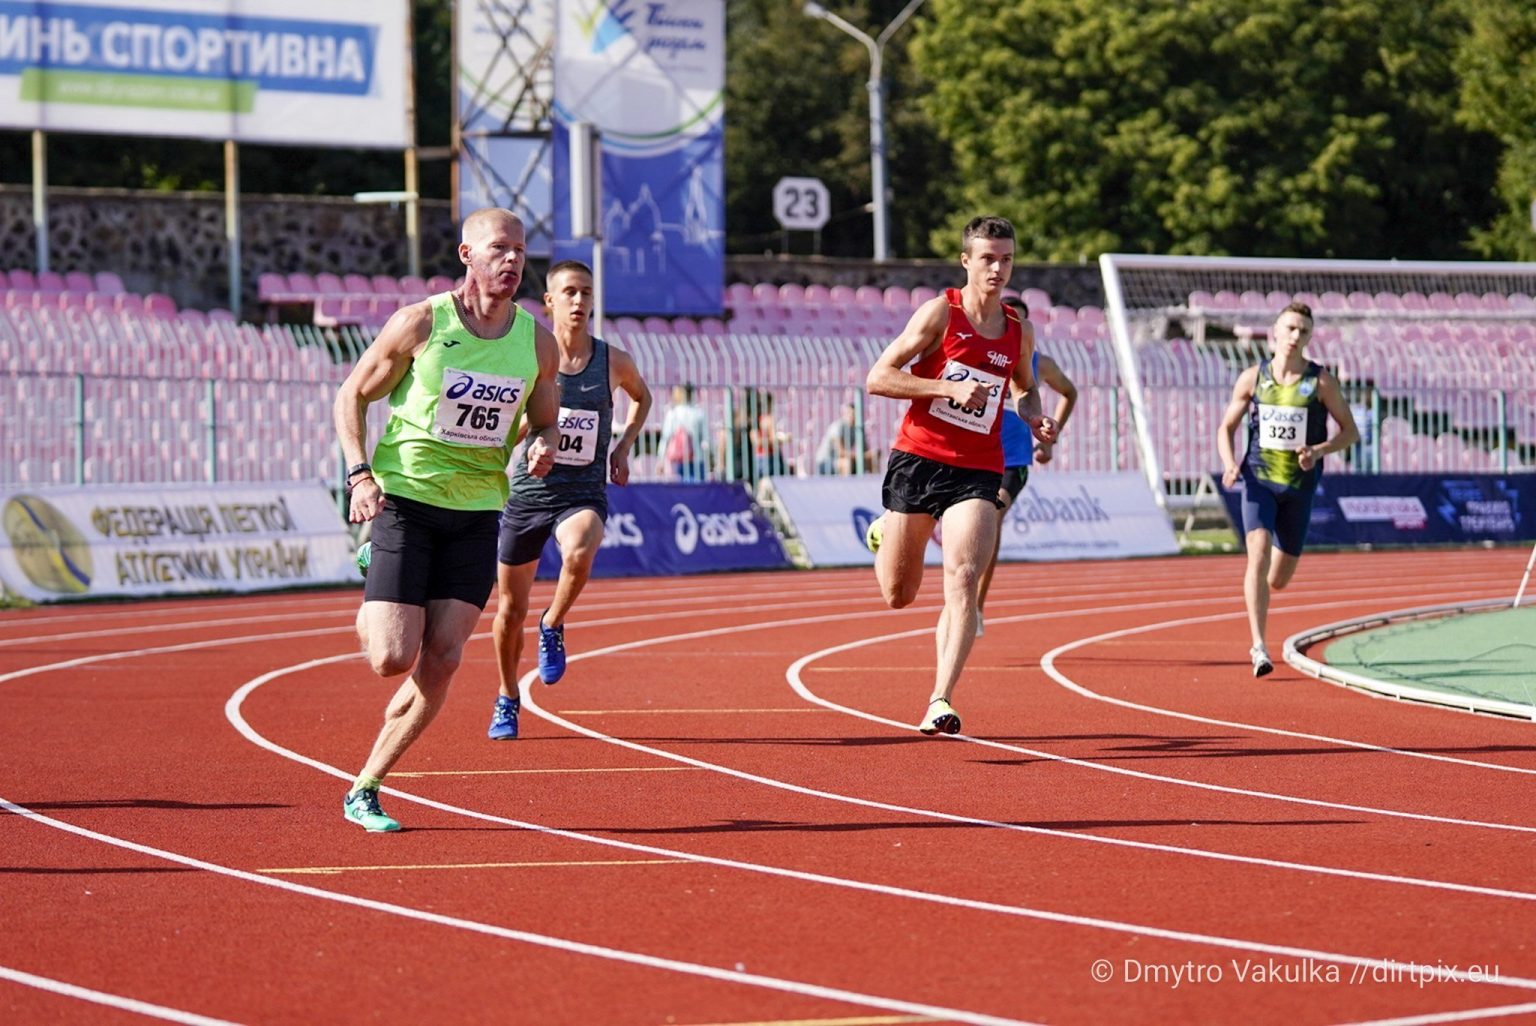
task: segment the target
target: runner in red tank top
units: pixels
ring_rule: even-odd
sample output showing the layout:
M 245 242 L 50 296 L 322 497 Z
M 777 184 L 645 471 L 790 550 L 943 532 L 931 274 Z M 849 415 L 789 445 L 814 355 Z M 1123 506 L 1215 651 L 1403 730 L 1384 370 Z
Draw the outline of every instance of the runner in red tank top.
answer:
M 996 541 L 1003 462 L 1000 415 L 1006 387 L 1038 440 L 1050 443 L 1056 436 L 1055 422 L 1041 414 L 1039 393 L 1030 370 L 1033 338 L 1023 334 L 1016 313 L 1001 306 L 1001 294 L 1012 272 L 1015 235 L 1011 223 L 1000 217 L 976 217 L 965 227 L 961 260 L 967 283 L 919 306 L 900 336 L 884 350 L 867 377 L 870 394 L 911 400 L 888 463 L 882 494 L 886 512 L 871 525 L 868 535 L 883 596 L 892 609 L 906 607 L 916 598 L 924 571 L 923 554 L 941 516 L 944 522 L 944 607 L 937 626 L 938 667 L 928 709 L 918 728 L 923 734 L 958 733 L 961 721 L 949 702 L 975 638 L 979 579 Z

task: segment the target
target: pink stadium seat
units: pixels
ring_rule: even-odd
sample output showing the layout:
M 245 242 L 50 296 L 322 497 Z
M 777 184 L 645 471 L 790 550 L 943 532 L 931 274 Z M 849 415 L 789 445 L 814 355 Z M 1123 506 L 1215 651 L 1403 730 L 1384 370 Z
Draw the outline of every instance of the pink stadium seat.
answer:
M 901 286 L 888 286 L 883 290 L 884 304 L 889 308 L 904 311 L 910 311 L 913 306 L 911 294 L 909 290 Z
M 258 275 L 258 299 L 264 303 L 276 303 L 286 301 L 284 297 L 288 296 L 288 285 L 284 275 L 274 272 L 263 272 Z
M 322 297 L 315 302 L 313 316 L 313 324 L 324 327 L 335 327 L 344 322 L 343 300 L 339 297 Z
M 445 275 L 434 275 L 427 280 L 428 288 L 430 293 L 434 294 L 451 291 L 456 287 L 454 279 Z
M 210 322 L 236 323 L 236 319 L 232 311 L 224 308 L 213 308 L 207 311 L 207 317 Z
M 674 330 L 672 323 L 668 319 L 657 316 L 647 316 L 642 321 L 642 326 L 644 331 L 657 334 L 671 334 Z
M 169 296 L 158 293 L 150 293 L 144 297 L 144 311 L 147 316 L 167 319 L 176 317 L 177 307 L 175 301 Z
M 342 288 L 346 294 L 357 296 L 374 296 L 375 291 L 370 280 L 367 276 L 356 273 L 346 273 L 342 279 Z M 319 281 L 319 276 L 317 276 L 317 284 Z
M 874 307 L 883 306 L 884 302 L 883 292 L 880 288 L 868 285 L 860 286 L 854 291 L 853 302 L 857 305 L 863 307 Z
M 176 316 L 181 322 L 197 328 L 201 328 L 206 327 L 208 320 L 207 316 L 203 311 L 189 308 L 180 311 Z
M 628 336 L 641 334 L 644 330 L 640 321 L 633 317 L 621 316 L 613 319 L 611 323 L 614 332 L 621 336 Z
M 1489 292 L 1482 295 L 1482 303 L 1485 310 L 1496 312 L 1510 310 L 1510 299 L 1501 293 Z
M 90 308 L 88 300 L 89 292 L 67 289 L 55 294 L 54 301 L 57 308 L 63 311 L 75 310 L 86 313 Z
M 1456 300 L 1449 294 L 1437 291 L 1430 294 L 1427 298 L 1429 309 L 1441 312 L 1451 312 L 1457 309 Z
M 1273 290 L 1267 293 L 1264 308 L 1277 314 L 1294 300 L 1292 294 L 1277 290 Z
M 432 290 L 428 281 L 420 276 L 406 275 L 400 277 L 397 282 L 396 291 L 403 295 L 424 297 L 431 294 Z
M 376 274 L 370 277 L 371 291 L 379 295 L 396 295 L 401 292 L 400 281 L 392 275 Z
M 761 303 L 765 304 L 776 303 L 779 297 L 779 286 L 766 282 L 761 282 L 752 286 L 753 297 Z
M 687 316 L 677 316 L 672 319 L 672 332 L 681 335 L 696 335 L 700 333 L 699 326 L 694 318 Z
M 1237 305 L 1242 311 L 1259 312 L 1267 310 L 1269 306 L 1269 300 L 1267 295 L 1253 290 L 1246 290 L 1240 294 Z
M 1394 293 L 1378 292 L 1375 297 L 1375 304 L 1378 311 L 1395 313 L 1402 312 L 1405 308 L 1402 298 Z
M 728 333 L 728 328 L 724 321 L 717 318 L 705 317 L 699 323 L 699 330 L 703 335 L 714 337 L 722 336 Z
M 61 274 L 51 271 L 41 271 L 36 276 L 36 290 L 40 292 L 56 293 L 64 291 L 67 287 L 65 279 Z
M 118 313 L 130 317 L 144 316 L 145 307 L 144 298 L 137 294 L 125 292 L 114 297 L 114 307 Z
M 314 296 L 343 296 L 349 294 L 343 279 L 339 276 L 331 272 L 320 272 L 313 277 L 314 288 Z
M 806 287 L 796 283 L 786 283 L 778 287 L 778 295 L 780 304 L 786 306 L 796 306 L 803 305 L 806 300 Z
M 317 285 L 314 277 L 304 272 L 291 272 L 287 275 L 288 291 L 290 295 L 290 301 L 305 301 L 320 295 L 320 290 Z
M 65 274 L 66 289 L 81 293 L 87 293 L 94 290 L 95 285 L 91 275 L 81 271 L 70 271 Z
M 753 290 L 750 284 L 739 282 L 726 285 L 725 301 L 727 306 L 734 307 L 748 303 L 753 300 Z
M 36 291 L 37 287 L 36 278 L 30 270 L 24 269 L 14 269 L 8 272 L 9 286 L 13 290 Z
M 911 306 L 914 308 L 940 295 L 939 291 L 927 286 L 920 286 L 911 290 Z
M 116 297 L 99 291 L 86 292 L 86 308 L 91 311 L 104 310 L 113 310 Z
M 1429 301 L 1424 295 L 1417 292 L 1410 291 L 1403 294 L 1401 298 L 1404 309 L 1414 311 L 1426 311 L 1430 309 Z
M 126 292 L 124 284 L 117 273 L 109 271 L 95 272 L 94 278 L 95 282 L 94 291 L 108 295 L 120 295 Z
M 1023 289 L 1020 294 L 1020 298 L 1027 308 L 1032 311 L 1037 308 L 1046 309 L 1053 305 L 1049 293 L 1041 289 L 1032 287 Z

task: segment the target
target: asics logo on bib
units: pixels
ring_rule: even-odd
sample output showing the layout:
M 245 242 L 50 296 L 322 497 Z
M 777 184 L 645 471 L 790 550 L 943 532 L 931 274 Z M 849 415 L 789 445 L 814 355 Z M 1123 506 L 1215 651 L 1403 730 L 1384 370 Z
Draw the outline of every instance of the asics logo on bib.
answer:
M 749 510 L 743 510 L 733 513 L 712 513 L 696 514 L 686 504 L 678 503 L 673 506 L 671 511 L 675 518 L 675 542 L 682 555 L 691 555 L 697 548 L 700 541 L 710 548 L 740 545 L 753 545 L 759 542 L 760 534 Z
M 595 411 L 571 411 L 559 419 L 558 426 L 563 431 L 585 431 L 594 429 L 597 425 L 599 414 Z
M 460 376 L 447 389 L 444 393 L 448 399 L 456 400 L 467 395 L 473 401 L 507 403 L 516 403 L 522 389 L 517 385 L 477 382 L 473 376 L 460 372 L 454 372 Z

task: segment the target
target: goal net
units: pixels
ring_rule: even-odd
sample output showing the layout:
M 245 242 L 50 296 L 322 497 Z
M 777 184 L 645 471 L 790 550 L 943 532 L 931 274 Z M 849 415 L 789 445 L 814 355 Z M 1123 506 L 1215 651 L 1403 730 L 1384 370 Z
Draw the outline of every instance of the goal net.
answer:
M 1536 461 L 1536 264 L 1216 258 L 1107 254 L 1099 258 L 1106 297 L 1106 319 L 1132 418 L 1141 466 L 1158 498 L 1172 510 L 1218 505 L 1209 475 L 1220 468 L 1214 439 L 1237 373 L 1268 357 L 1269 329 L 1281 310 L 1294 300 L 1306 303 L 1313 310 L 1315 330 L 1306 354 L 1338 375 L 1362 433 L 1361 444 L 1326 463 L 1328 472 L 1509 471 Z

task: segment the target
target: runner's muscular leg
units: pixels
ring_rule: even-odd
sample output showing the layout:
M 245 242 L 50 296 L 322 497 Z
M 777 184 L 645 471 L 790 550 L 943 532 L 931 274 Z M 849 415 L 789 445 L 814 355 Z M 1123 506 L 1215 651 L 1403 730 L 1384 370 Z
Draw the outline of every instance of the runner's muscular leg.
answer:
M 924 571 L 924 554 L 937 521 L 927 514 L 886 511 L 883 515 L 883 532 L 875 562 L 876 575 L 884 598 L 890 608 L 903 608 L 914 601 L 920 587 Z
M 1246 536 L 1247 559 L 1244 580 L 1244 594 L 1253 645 L 1263 645 L 1269 604 L 1269 587 L 1267 579 L 1270 571 L 1271 549 L 1270 531 L 1263 528 L 1257 528 L 1248 532 Z
M 524 629 L 529 608 L 529 598 L 538 563 L 535 559 L 520 565 L 498 564 L 497 591 L 498 603 L 492 626 L 493 644 L 496 655 L 500 695 L 511 698 L 517 696 L 517 672 L 524 644 Z
M 409 671 L 415 662 L 422 644 L 426 613 L 425 607 L 379 600 L 361 603 L 356 622 L 356 629 L 363 649 L 375 673 L 381 676 L 395 676 Z
M 932 698 L 948 700 L 959 678 L 975 640 L 978 589 L 981 574 L 991 553 L 997 533 L 998 511 L 989 499 L 969 499 L 950 507 L 945 513 L 944 578 L 944 608 L 937 631 L 938 665 Z
M 562 521 L 555 530 L 555 537 L 562 556 L 562 566 L 554 594 L 544 620 L 545 626 L 553 628 L 562 625 L 566 617 L 588 581 L 593 563 L 602 541 L 604 530 L 604 522 L 595 509 L 581 509 Z

